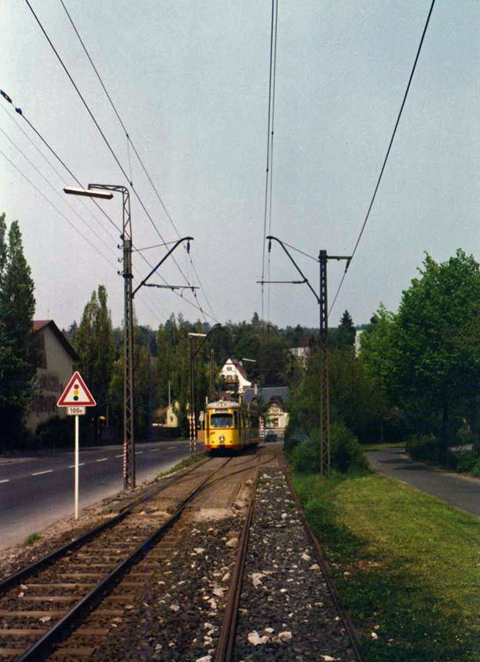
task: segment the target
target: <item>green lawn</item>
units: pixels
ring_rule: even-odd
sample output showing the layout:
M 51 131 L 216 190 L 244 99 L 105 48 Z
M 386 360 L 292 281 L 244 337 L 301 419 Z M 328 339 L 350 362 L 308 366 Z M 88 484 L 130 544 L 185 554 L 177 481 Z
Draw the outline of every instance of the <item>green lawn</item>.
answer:
M 375 474 L 366 473 L 345 478 L 335 477 L 323 482 L 316 476 L 297 476 L 294 482 L 309 521 L 322 545 L 325 556 L 331 567 L 341 600 L 353 620 L 361 639 L 361 649 L 367 662 L 474 662 L 480 660 L 480 520 L 398 483 Z

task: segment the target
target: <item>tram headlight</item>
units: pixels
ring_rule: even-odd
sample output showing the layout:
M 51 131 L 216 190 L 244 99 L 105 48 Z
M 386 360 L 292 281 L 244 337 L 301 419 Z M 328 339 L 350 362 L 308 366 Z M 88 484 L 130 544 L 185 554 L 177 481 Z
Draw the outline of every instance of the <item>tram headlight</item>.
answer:
M 220 442 L 224 442 L 225 440 L 225 436 L 223 435 L 222 434 L 219 438 Z

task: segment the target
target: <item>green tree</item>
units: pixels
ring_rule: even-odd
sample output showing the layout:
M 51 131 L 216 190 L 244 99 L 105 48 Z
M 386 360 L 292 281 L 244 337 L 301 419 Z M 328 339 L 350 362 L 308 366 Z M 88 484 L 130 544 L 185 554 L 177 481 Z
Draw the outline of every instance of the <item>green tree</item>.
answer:
M 393 329 L 392 348 L 391 391 L 399 403 L 408 409 L 418 419 L 429 420 L 433 426 L 438 421 L 437 431 L 441 436 L 443 455 L 454 427 L 458 427 L 462 419 L 467 417 L 473 426 L 478 408 L 478 386 L 480 379 L 480 275 L 478 262 L 459 249 L 454 256 L 444 263 L 437 263 L 427 254 L 420 272 L 420 277 L 412 280 L 410 288 L 404 291 Z
M 7 227 L 4 213 L 0 218 L 0 439 L 3 447 L 15 445 L 24 433 L 23 420 L 30 400 L 37 361 L 33 335 L 33 318 L 35 310 L 34 283 L 31 277 L 31 271 L 24 256 L 21 232 L 17 220 L 12 223 L 8 232 L 8 246 L 6 242 Z
M 113 367 L 115 356 L 113 331 L 110 313 L 108 307 L 108 299 L 106 288 L 100 284 L 97 292 L 93 291 L 90 300 L 85 307 L 81 321 L 75 332 L 73 340 L 75 348 L 80 357 L 80 370 L 97 403 L 95 410 L 92 414 L 95 426 L 94 431 L 95 438 L 97 438 L 98 427 L 97 422 L 100 415 L 107 415 L 109 407 L 109 389 L 113 374 Z
M 345 350 L 349 350 L 353 351 L 355 347 L 356 330 L 351 315 L 346 309 L 340 321 L 340 325 L 336 329 L 332 329 L 329 335 L 330 346 L 333 348 L 337 348 Z

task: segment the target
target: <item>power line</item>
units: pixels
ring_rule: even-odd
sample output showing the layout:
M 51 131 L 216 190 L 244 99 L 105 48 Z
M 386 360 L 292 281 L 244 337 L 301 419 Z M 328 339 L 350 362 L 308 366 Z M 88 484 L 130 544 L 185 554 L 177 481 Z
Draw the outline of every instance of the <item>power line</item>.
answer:
M 0 89 L 0 95 L 10 104 L 11 104 L 15 111 L 28 125 L 46 147 L 79 186 L 83 188 L 83 185 L 66 164 L 30 121 L 19 107 L 16 107 L 9 95 L 4 91 Z M 122 232 L 120 229 L 115 223 L 98 203 L 95 199 L 93 201 L 99 210 L 100 210 L 110 223 L 118 232 Z
M 410 89 L 413 78 L 422 48 L 436 0 L 432 0 L 431 4 L 414 62 L 398 116 L 394 128 L 390 141 L 377 182 L 363 224 L 351 255 L 351 260 L 354 257 L 364 232 L 379 189 L 396 134 L 402 115 Z M 331 313 L 344 282 L 349 266 L 348 262 L 330 310 Z
M 17 150 L 42 179 L 54 192 L 57 195 L 63 200 L 63 198 L 59 192 L 55 187 L 40 171 L 35 165 L 26 155 L 21 149 L 5 132 L 0 126 L 0 131 L 9 141 Z M 110 246 L 94 231 L 78 213 L 73 206 L 67 203 L 70 209 L 79 219 L 83 223 L 87 226 L 87 227 L 94 235 L 104 246 L 107 250 L 114 254 Z
M 15 112 L 21 116 L 42 142 L 55 157 L 79 186 L 85 188 L 80 181 L 55 151 L 33 124 L 25 115 L 21 109 L 15 106 L 9 95 L 4 91 L 0 89 L 0 95 L 14 108 Z M 24 175 L 22 171 L 15 166 L 2 152 L 1 154 L 9 161 L 14 168 L 18 170 L 32 186 L 36 190 L 56 209 L 60 215 L 66 219 L 70 225 L 71 221 L 51 203 L 41 191 Z M 121 234 L 120 229 L 98 203 L 95 199 L 91 199 L 92 201 L 116 229 Z M 175 291 L 174 293 L 190 305 L 200 310 L 202 309 Z M 74 226 L 75 230 L 91 244 L 98 253 L 98 248 L 93 245 L 91 241 L 87 238 Z M 140 256 L 151 269 L 152 265 L 141 252 Z M 166 280 L 160 276 L 163 282 L 167 284 Z M 212 315 L 210 318 L 215 319 Z
M 28 134 L 16 120 L 14 116 L 9 113 L 3 105 L 0 106 L 2 110 L 28 141 L 42 159 L 46 162 L 49 167 L 64 184 L 66 183 L 58 170 L 40 149 Z M 90 207 L 86 204 L 84 200 L 80 198 L 80 202 L 90 215 L 99 225 L 105 233 L 109 234 L 110 238 L 113 239 L 113 235 L 108 233 L 107 229 L 95 215 L 92 211 Z M 116 231 L 120 230 L 115 226 Z M 73 210 L 73 206 L 69 208 Z M 83 219 L 81 219 L 84 223 Z
M 180 234 L 163 201 L 139 153 L 131 139 L 126 127 L 104 83 L 69 12 L 63 0 L 60 0 L 62 6 L 83 49 L 118 120 L 126 136 L 130 169 L 130 179 L 127 175 L 102 132 L 99 126 L 62 61 L 35 14 L 32 10 L 36 19 L 75 88 L 105 141 L 120 168 L 133 190 L 144 211 L 164 244 L 166 243 L 161 234 L 147 210 L 134 186 L 131 174 L 130 148 L 130 144 L 167 217 L 180 238 Z M 183 272 L 175 257 L 172 257 L 173 260 L 183 277 L 186 283 L 190 286 L 190 282 Z M 205 293 L 204 294 L 209 306 L 213 313 L 211 306 Z M 196 299 L 196 292 L 192 290 Z
M 75 224 L 71 222 L 65 214 L 61 211 L 56 206 L 32 181 L 23 171 L 14 164 L 4 152 L 0 150 L 0 153 L 17 172 L 36 190 L 38 194 L 52 206 L 58 214 L 64 218 L 71 227 L 84 239 L 89 243 L 92 248 L 116 270 L 117 270 L 117 266 L 110 261 L 79 229 Z
M 272 165 L 273 135 L 273 121 L 274 117 L 276 62 L 277 34 L 278 4 L 278 0 L 272 0 L 271 24 L 270 39 L 270 62 L 269 75 L 268 98 L 267 142 L 266 169 L 265 192 L 263 235 L 262 270 L 262 276 L 261 281 L 262 285 L 261 294 L 262 320 L 264 317 L 264 293 L 265 269 L 267 222 L 270 208 L 270 227 L 271 225 L 271 199 L 272 193 L 270 173 Z

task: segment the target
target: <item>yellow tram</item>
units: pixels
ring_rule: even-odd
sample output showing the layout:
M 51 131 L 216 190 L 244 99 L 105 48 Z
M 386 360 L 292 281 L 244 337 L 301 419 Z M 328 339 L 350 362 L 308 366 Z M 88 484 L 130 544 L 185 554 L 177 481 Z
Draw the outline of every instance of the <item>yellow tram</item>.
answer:
M 258 415 L 250 410 L 243 407 L 237 402 L 220 400 L 206 405 L 204 422 L 205 430 L 205 451 L 210 452 L 222 449 L 239 451 L 250 445 L 259 445 Z

